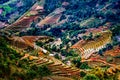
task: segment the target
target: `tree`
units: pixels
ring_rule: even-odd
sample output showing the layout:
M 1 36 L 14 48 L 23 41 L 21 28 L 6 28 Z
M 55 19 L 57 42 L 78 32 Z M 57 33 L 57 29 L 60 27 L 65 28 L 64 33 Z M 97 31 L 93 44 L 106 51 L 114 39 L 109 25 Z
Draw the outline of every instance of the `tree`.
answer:
M 55 54 L 54 57 L 58 59 L 60 59 L 60 56 L 57 54 Z
M 102 50 L 104 53 L 107 49 L 106 48 L 102 48 Z
M 64 20 L 65 18 L 66 20 L 66 16 L 64 15 L 63 15 L 60 17 L 60 21 Z
M 100 37 L 100 34 L 97 34 L 93 37 L 96 39 Z
M 120 35 L 120 24 L 118 24 L 116 25 L 111 27 L 110 29 L 112 32 L 113 36 L 115 36 Z
M 116 36 L 115 36 L 111 39 L 113 39 L 112 45 L 115 46 L 119 44 L 120 44 L 120 42 L 118 40 Z
M 38 73 L 40 76 L 40 80 L 43 80 L 41 79 L 45 76 L 51 75 L 51 71 L 48 69 L 46 65 L 42 65 L 44 66 L 39 66 L 38 69 Z
M 0 4 L 2 4 L 10 0 L 0 0 Z
M 98 54 L 103 55 L 103 50 L 102 49 L 98 51 Z
M 71 49 L 73 50 L 70 50 L 68 53 L 68 55 L 73 57 L 77 57 L 78 55 L 75 50 Z
M 53 45 L 51 49 L 54 51 L 57 51 L 57 49 L 56 45 Z
M 58 0 L 45 0 L 45 2 L 44 6 L 45 10 L 49 12 L 50 13 L 51 12 L 60 6 L 61 2 L 61 0 L 57 1 Z
M 106 45 L 107 50 L 111 50 L 113 47 L 110 43 Z
M 93 74 L 88 74 L 82 79 L 85 80 L 100 80 L 98 77 Z
M 93 35 L 90 31 L 89 37 L 88 35 L 88 40 L 89 40 L 93 39 Z
M 61 53 L 62 56 L 66 56 L 68 53 L 64 48 L 63 50 L 62 48 Z
M 98 66 L 96 66 L 92 69 L 91 74 L 93 74 L 100 78 L 100 80 L 104 80 L 104 77 L 106 77 L 105 72 L 106 71 L 102 68 Z
M 32 79 L 36 77 L 37 77 L 37 72 L 35 70 L 31 69 L 29 71 L 28 69 L 26 75 L 27 79 Z
M 81 62 L 80 69 L 89 69 L 90 68 L 86 62 L 82 63 Z
M 62 36 L 62 33 L 61 28 L 55 27 L 56 28 L 51 28 L 50 33 L 51 31 L 52 35 L 57 37 Z
M 80 74 L 81 77 L 83 77 L 87 74 L 85 72 L 81 71 Z
M 87 40 L 87 36 L 85 35 L 83 36 L 82 37 L 83 40 Z
M 77 57 L 79 58 L 76 58 L 72 60 L 73 64 L 75 64 L 75 66 L 79 68 L 81 64 L 80 60 L 81 62 L 81 57 Z

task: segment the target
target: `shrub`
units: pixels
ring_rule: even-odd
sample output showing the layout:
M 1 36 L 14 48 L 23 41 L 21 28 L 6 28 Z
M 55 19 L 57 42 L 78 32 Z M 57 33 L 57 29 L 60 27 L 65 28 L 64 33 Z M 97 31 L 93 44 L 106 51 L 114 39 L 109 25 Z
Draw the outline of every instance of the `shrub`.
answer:
M 27 70 L 26 76 L 29 80 L 29 78 L 32 79 L 36 77 L 37 76 L 37 72 L 31 69 L 29 70 Z
M 112 62 L 113 61 L 113 57 L 108 56 L 107 58 L 107 62 Z
M 107 50 L 111 50 L 113 47 L 110 43 L 106 45 Z
M 103 50 L 102 49 L 98 51 L 99 56 L 100 55 L 103 55 Z
M 91 32 L 88 37 L 88 41 L 89 40 L 93 39 L 93 34 Z
M 48 69 L 46 65 L 42 65 L 44 66 L 39 66 L 38 69 L 38 75 L 39 73 L 41 80 L 42 78 L 42 77 L 46 76 L 51 75 L 51 71 Z
M 100 80 L 98 77 L 93 74 L 88 74 L 82 79 L 85 80 Z
M 112 32 L 113 36 L 115 36 L 120 35 L 120 24 L 118 24 L 116 25 L 111 27 L 110 29 Z
M 81 71 L 80 74 L 81 77 L 83 77 L 87 74 L 85 72 Z
M 76 58 L 72 60 L 73 64 L 75 64 L 75 66 L 79 68 L 81 64 L 80 60 L 81 62 L 81 57 L 77 57 L 79 58 Z
M 85 35 L 83 36 L 82 37 L 83 40 L 87 40 L 87 36 Z
M 82 63 L 81 62 L 80 69 L 89 69 L 90 68 L 86 62 Z
M 54 57 L 58 59 L 60 59 L 60 56 L 57 54 L 55 54 Z
M 100 34 L 97 34 L 93 37 L 96 39 L 100 37 Z
M 68 54 L 70 56 L 77 57 L 78 55 L 75 50 L 70 50 Z

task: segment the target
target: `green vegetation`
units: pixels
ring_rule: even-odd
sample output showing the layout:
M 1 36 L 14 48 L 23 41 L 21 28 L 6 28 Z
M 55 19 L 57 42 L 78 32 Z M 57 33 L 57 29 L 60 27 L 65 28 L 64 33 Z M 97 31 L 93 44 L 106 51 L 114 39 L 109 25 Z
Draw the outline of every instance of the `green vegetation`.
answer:
M 81 77 L 83 77 L 87 74 L 85 72 L 81 71 L 80 74 Z
M 112 2 L 112 0 L 105 1 L 103 0 L 99 1 L 95 0 L 42 0 L 42 2 L 37 1 L 39 2 L 37 3 L 44 8 L 43 14 L 43 18 L 45 18 L 48 14 L 53 13 L 55 13 L 50 17 L 54 19 L 55 14 L 60 12 L 59 11 L 53 12 L 56 9 L 61 7 L 65 8 L 65 11 L 61 13 L 62 15 L 60 19 L 57 24 L 52 25 L 45 25 L 38 28 L 37 22 L 40 22 L 41 18 L 41 14 L 39 16 L 39 20 L 34 20 L 26 31 L 25 30 L 20 32 L 19 36 L 37 36 L 43 35 L 50 36 L 56 38 L 60 38 L 61 40 L 60 45 L 53 42 L 52 44 L 53 40 L 41 41 L 36 42 L 37 45 L 47 50 L 54 55 L 54 57 L 64 62 L 70 61 L 72 63 L 71 65 L 85 71 L 86 72 L 80 72 L 80 77 L 81 77 L 85 80 L 117 80 L 117 79 L 119 72 L 112 70 L 108 74 L 107 71 L 108 67 L 107 65 L 107 69 L 102 67 L 99 68 L 97 67 L 94 68 L 89 66 L 87 62 L 83 62 L 81 61 L 81 57 L 77 52 L 76 50 L 71 50 L 70 47 L 74 44 L 82 39 L 87 40 L 92 42 L 96 41 L 96 42 L 92 44 L 95 44 L 95 47 L 106 44 L 107 45 L 103 48 L 99 50 L 98 54 L 103 55 L 104 52 L 108 50 L 114 49 L 114 46 L 120 45 L 119 36 L 120 38 L 120 24 L 116 24 L 119 20 L 120 19 L 118 9 L 114 9 L 118 6 L 119 6 L 119 2 Z M 45 55 L 47 59 L 43 60 L 46 65 L 41 65 L 41 63 L 39 59 L 38 64 L 34 65 L 35 61 L 29 59 L 34 57 L 31 57 L 21 60 L 21 58 L 25 54 L 21 55 L 17 52 L 17 50 L 12 49 L 9 44 L 5 39 L 5 38 L 0 37 L 0 79 L 7 80 L 30 80 L 37 79 L 42 80 L 43 77 L 47 76 L 52 74 L 50 70 L 48 69 L 47 64 L 50 64 L 55 62 L 51 60 L 49 60 L 47 55 Z M 16 19 L 26 12 L 27 16 L 32 16 L 32 14 L 27 12 L 26 11 L 38 0 L 21 0 L 17 2 L 17 1 L 14 3 L 15 0 L 11 0 L 11 4 L 8 4 L 0 6 L 1 12 L 0 18 L 1 22 L 10 23 L 14 22 Z M 105 37 L 102 37 L 101 33 L 99 34 L 95 34 L 95 35 L 91 32 L 87 35 L 83 35 L 88 31 L 90 31 L 87 29 L 98 28 L 100 25 L 100 30 L 110 30 L 112 33 L 112 43 L 108 32 Z M 114 63 L 112 56 L 108 56 L 104 55 L 108 63 L 112 62 L 113 61 Z M 25 50 L 29 53 L 33 53 L 31 50 Z M 56 70 L 59 66 L 55 66 L 53 65 Z M 65 20 L 65 22 L 60 22 L 61 20 Z M 64 1 L 68 2 L 70 3 L 63 3 Z M 34 53 L 38 53 L 37 49 Z M 101 61 L 104 56 L 101 56 Z M 41 10 L 37 12 L 41 13 Z M 84 51 L 87 48 L 83 48 Z M 93 56 L 97 53 L 95 53 L 91 56 Z M 100 42 L 96 45 L 95 43 Z M 9 19 L 12 17 L 14 19 Z M 15 32 L 13 30 L 13 32 L 11 34 Z M 90 47 L 90 51 L 92 50 Z M 33 56 L 33 54 L 29 54 L 31 55 Z M 119 58 L 119 55 L 118 57 L 115 58 Z M 39 6 L 36 7 L 39 8 Z M 33 63 L 33 65 L 30 64 Z M 60 69 L 62 69 L 61 66 Z M 69 4 L 71 5 L 66 5 Z M 19 6 L 21 7 L 16 7 Z M 22 26 L 25 27 L 27 26 Z M 107 43 L 102 43 L 105 42 Z M 94 57 L 93 60 L 94 62 Z M 36 62 L 37 64 L 37 59 Z M 60 61 L 56 62 L 57 63 Z
M 113 57 L 109 56 L 107 58 L 107 62 L 112 62 L 113 61 Z
M 81 69 L 90 69 L 90 68 L 86 62 L 82 62 L 84 63 L 81 63 L 80 68 Z
M 82 38 L 84 39 L 82 40 L 90 40 L 94 39 L 93 34 L 94 33 L 89 33 L 89 35 L 88 36 L 84 35 Z
M 12 10 L 12 8 L 8 5 L 4 6 L 0 6 L 0 8 L 2 8 L 4 10 L 1 15 L 5 17 L 6 17 L 6 14 L 11 12 Z
M 91 40 L 98 39 L 100 36 L 100 34 L 95 34 L 94 37 L 92 32 L 90 32 L 89 35 L 85 35 L 81 38 L 84 40 Z
M 112 44 L 113 46 L 120 45 L 120 42 L 117 38 L 117 36 L 120 36 L 120 24 L 117 24 L 113 26 L 109 29 L 112 31 L 112 36 L 113 34 L 112 38 L 113 40 Z
M 88 74 L 82 79 L 85 80 L 100 80 L 98 77 L 93 74 Z
M 56 54 L 53 56 L 57 59 L 61 59 L 59 55 L 57 54 Z
M 46 67 L 48 66 L 42 65 L 44 66 L 39 66 L 38 69 L 38 71 L 37 71 L 40 76 L 41 80 L 42 78 L 42 77 L 46 76 L 51 75 L 51 71 L 48 71 L 50 70 Z
M 109 29 L 112 31 L 113 36 L 115 36 L 120 35 L 120 24 L 117 24 L 113 26 Z
M 81 57 L 75 57 L 75 59 L 74 57 L 72 61 L 75 66 L 81 69 L 90 69 L 90 68 L 86 62 L 81 62 Z
M 9 80 L 7 79 L 16 80 L 20 79 L 24 80 L 22 79 L 29 80 L 27 79 L 32 80 L 35 78 L 39 78 L 42 79 L 42 77 L 49 75 L 51 75 L 51 73 L 47 67 L 46 65 L 39 66 L 35 65 L 31 66 L 29 65 L 31 64 L 27 63 L 31 61 L 27 59 L 20 60 L 20 59 L 22 56 L 14 50 L 12 49 L 8 46 L 9 44 L 10 43 L 6 42 L 5 38 L 0 37 L 0 46 L 1 44 L 0 49 L 0 59 L 1 57 L 0 62 L 0 76 L 1 74 L 0 78 L 2 79 L 6 79 Z
M 103 55 L 103 54 L 105 51 L 113 49 L 113 44 L 109 43 L 107 44 L 106 45 L 106 46 L 98 51 L 98 54 Z

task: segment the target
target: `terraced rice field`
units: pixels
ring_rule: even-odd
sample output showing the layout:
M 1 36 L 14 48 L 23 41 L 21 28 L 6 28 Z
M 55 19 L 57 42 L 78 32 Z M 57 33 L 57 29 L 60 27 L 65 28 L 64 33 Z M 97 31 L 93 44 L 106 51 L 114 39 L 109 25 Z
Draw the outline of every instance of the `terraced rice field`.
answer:
M 90 55 L 87 54 L 93 53 L 98 51 L 102 48 L 104 48 L 106 44 L 111 42 L 111 38 L 112 34 L 110 31 L 104 31 L 98 34 L 102 34 L 101 35 L 99 38 L 92 40 L 80 41 L 71 47 L 71 48 L 79 50 L 82 55 L 82 57 L 83 55 L 86 60 Z M 85 57 L 85 55 L 86 55 L 86 56 Z
M 15 47 L 11 47 L 16 50 L 17 48 L 17 52 L 20 53 L 22 54 L 20 55 L 25 55 L 20 59 L 23 60 L 21 59 L 26 59 L 26 58 L 30 60 L 29 64 L 32 66 L 33 65 L 41 66 L 42 65 L 47 65 L 48 69 L 52 72 L 53 75 L 64 77 L 61 79 L 65 80 L 72 80 L 73 79 L 69 79 L 70 76 L 70 78 L 76 77 L 79 78 L 80 78 L 80 69 L 78 69 L 74 67 L 68 66 L 61 62 L 60 60 L 56 59 L 55 58 L 50 56 L 44 55 L 40 56 L 42 55 L 38 56 L 34 56 L 29 53 L 26 54 L 25 51 L 21 51 L 21 49 Z M 54 77 L 50 77 L 59 80 L 59 79 L 57 79 L 58 78 L 56 77 L 57 78 Z M 67 79 L 66 77 L 68 77 L 69 78 Z
M 39 56 L 37 60 L 33 60 L 33 61 L 29 63 L 34 63 L 30 65 L 35 65 L 39 66 L 44 64 L 48 66 L 49 70 L 51 71 L 53 75 L 63 76 L 68 77 L 76 76 L 77 77 L 81 77 L 79 76 L 80 70 L 79 69 L 68 66 L 64 64 L 60 61 L 54 58 L 55 57 L 45 56 L 43 57 L 42 55 L 40 58 Z
M 37 2 L 25 13 L 17 20 L 12 24 L 5 28 L 5 30 L 10 30 L 17 31 L 21 31 L 29 27 L 30 27 L 31 23 L 31 22 L 39 20 L 37 19 L 39 18 L 43 18 L 43 12 L 39 13 L 38 14 L 38 10 L 37 7 L 41 7 L 43 6 L 39 6 L 37 3 Z

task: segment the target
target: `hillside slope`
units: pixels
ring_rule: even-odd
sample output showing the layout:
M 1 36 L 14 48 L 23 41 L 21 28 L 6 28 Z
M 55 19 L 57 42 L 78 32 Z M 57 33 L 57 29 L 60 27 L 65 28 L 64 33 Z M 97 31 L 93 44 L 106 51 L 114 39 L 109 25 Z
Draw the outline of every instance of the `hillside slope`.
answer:
M 120 15 L 120 0 L 2 0 L 0 3 L 0 61 L 0 79 L 9 80 L 62 80 L 102 80 L 119 80 L 120 76 Z

